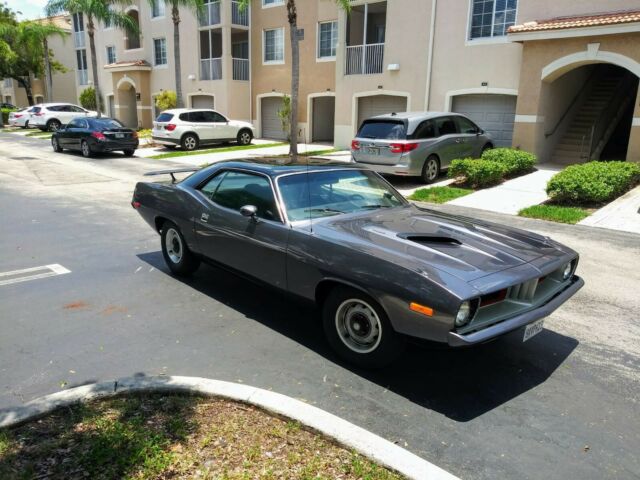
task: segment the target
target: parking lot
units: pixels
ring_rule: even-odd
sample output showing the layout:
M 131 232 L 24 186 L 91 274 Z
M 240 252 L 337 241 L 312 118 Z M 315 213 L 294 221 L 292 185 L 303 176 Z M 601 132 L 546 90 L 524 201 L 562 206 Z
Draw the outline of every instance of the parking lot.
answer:
M 53 153 L 46 141 L 0 133 L 0 210 L 3 214 L 0 253 L 0 408 L 9 407 L 70 386 L 132 375 L 189 375 L 239 382 L 277 391 L 316 405 L 393 441 L 462 478 L 547 478 L 618 479 L 640 478 L 640 287 L 640 236 L 550 223 L 453 207 L 439 208 L 507 223 L 549 235 L 577 250 L 581 256 L 579 271 L 587 286 L 545 322 L 545 331 L 525 344 L 517 334 L 474 348 L 454 351 L 414 345 L 395 365 L 376 372 L 358 370 L 338 360 L 325 343 L 317 313 L 223 271 L 205 266 L 189 281 L 170 276 L 161 256 L 159 238 L 129 205 L 132 189 L 144 172 L 174 166 L 170 161 L 123 157 L 120 153 L 86 160 L 79 155 Z

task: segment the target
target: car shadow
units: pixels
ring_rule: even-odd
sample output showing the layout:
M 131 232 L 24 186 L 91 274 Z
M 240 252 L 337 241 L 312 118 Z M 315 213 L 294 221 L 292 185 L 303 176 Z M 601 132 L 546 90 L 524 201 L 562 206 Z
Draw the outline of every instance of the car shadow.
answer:
M 215 267 L 204 265 L 193 277 L 177 280 L 300 344 L 352 372 L 425 408 L 438 412 L 455 421 L 466 422 L 492 410 L 546 381 L 578 345 L 578 341 L 547 329 L 525 343 L 522 342 L 522 330 L 489 343 L 469 348 L 453 349 L 435 345 L 410 344 L 401 358 L 385 369 L 372 371 L 359 368 L 340 360 L 325 342 L 318 310 L 238 276 Z M 161 251 L 137 255 L 141 260 L 169 275 Z

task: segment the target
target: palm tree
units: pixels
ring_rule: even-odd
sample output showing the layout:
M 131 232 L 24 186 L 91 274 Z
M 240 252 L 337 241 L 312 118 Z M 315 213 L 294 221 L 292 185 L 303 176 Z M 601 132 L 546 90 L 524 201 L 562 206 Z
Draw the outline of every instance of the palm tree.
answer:
M 108 23 L 118 28 L 124 29 L 132 33 L 139 34 L 139 25 L 128 15 L 122 12 L 110 9 L 108 5 L 113 4 L 127 5 L 131 3 L 125 0 L 49 0 L 45 8 L 47 15 L 52 16 L 63 12 L 67 12 L 71 14 L 83 14 L 87 20 L 87 30 L 89 37 L 91 62 L 98 118 L 100 117 L 102 108 L 95 42 L 96 21 L 100 21 Z
M 298 128 L 299 79 L 299 67 L 300 63 L 299 54 L 299 35 L 297 25 L 297 17 L 298 19 L 296 0 L 287 0 L 286 6 L 288 23 L 290 28 L 290 37 L 292 61 L 291 66 L 291 96 L 290 131 L 289 137 L 290 141 L 290 155 L 293 160 L 297 160 Z M 350 0 L 335 0 L 338 7 L 348 13 L 351 9 Z M 249 6 L 250 0 L 240 0 L 240 8 L 245 9 Z
M 179 25 L 181 21 L 179 9 L 182 7 L 192 11 L 198 16 L 203 12 L 204 6 L 203 0 L 148 0 L 152 7 L 159 2 L 164 2 L 166 6 L 171 8 L 173 27 L 174 69 L 176 92 L 177 108 L 184 108 L 182 88 L 180 44 L 180 32 Z
M 48 38 L 54 35 L 64 39 L 69 33 L 65 30 L 58 27 L 49 21 L 45 22 L 27 22 L 24 26 L 25 34 L 33 38 L 33 42 L 42 43 L 44 63 L 44 72 L 46 91 L 46 97 L 48 102 L 53 101 L 53 89 L 50 50 L 48 44 Z

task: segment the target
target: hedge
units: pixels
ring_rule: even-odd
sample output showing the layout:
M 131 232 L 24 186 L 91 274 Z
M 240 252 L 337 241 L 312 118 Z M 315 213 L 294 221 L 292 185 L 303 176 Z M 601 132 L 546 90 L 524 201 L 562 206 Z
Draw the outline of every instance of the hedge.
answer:
M 530 172 L 533 168 L 538 158 L 533 154 L 524 151 L 511 148 L 497 148 L 495 149 L 487 149 L 482 155 L 482 159 L 492 161 L 498 162 L 504 165 L 506 169 L 505 174 L 508 177 L 515 176 Z
M 593 161 L 588 163 L 570 166 L 550 179 L 547 185 L 547 193 L 554 203 L 565 204 L 598 204 L 608 202 L 616 198 L 632 188 L 640 181 L 640 164 L 631 163 L 620 161 L 607 162 Z
M 499 162 L 481 159 L 475 159 L 468 158 L 453 160 L 448 170 L 448 175 L 450 178 L 465 177 L 465 184 L 473 188 L 481 188 L 496 185 L 501 181 L 506 172 L 506 168 L 503 164 Z
M 3 108 L 1 109 L 2 119 L 2 125 L 7 125 L 8 123 L 9 112 L 15 111 L 15 109 Z

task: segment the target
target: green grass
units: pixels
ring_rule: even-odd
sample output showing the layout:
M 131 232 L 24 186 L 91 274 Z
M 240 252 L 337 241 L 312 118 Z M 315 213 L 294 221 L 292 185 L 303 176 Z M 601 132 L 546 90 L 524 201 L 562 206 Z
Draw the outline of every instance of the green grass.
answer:
M 299 156 L 310 156 L 325 155 L 337 152 L 344 150 L 342 149 L 330 148 L 332 149 L 317 150 L 305 152 L 300 152 L 299 150 Z
M 223 153 L 235 151 L 249 150 L 282 146 L 289 144 L 283 143 L 272 143 L 274 144 L 249 145 L 243 146 L 239 145 L 228 147 L 222 147 L 190 151 L 176 151 L 155 155 L 149 158 L 158 159 L 174 158 L 176 157 L 207 154 L 212 153 Z
M 51 138 L 52 134 L 53 133 L 47 132 L 37 131 L 39 132 L 32 132 L 27 134 L 26 137 L 44 138 L 45 139 Z
M 436 187 L 426 188 L 418 190 L 412 194 L 409 198 L 411 200 L 442 204 L 467 195 L 468 195 L 474 192 L 470 189 L 444 186 L 438 186 Z
M 538 205 L 529 207 L 519 211 L 518 215 L 523 217 L 540 219 L 562 223 L 571 224 L 575 224 L 582 220 L 590 215 L 589 211 L 585 209 L 576 207 L 565 207 L 553 205 Z

